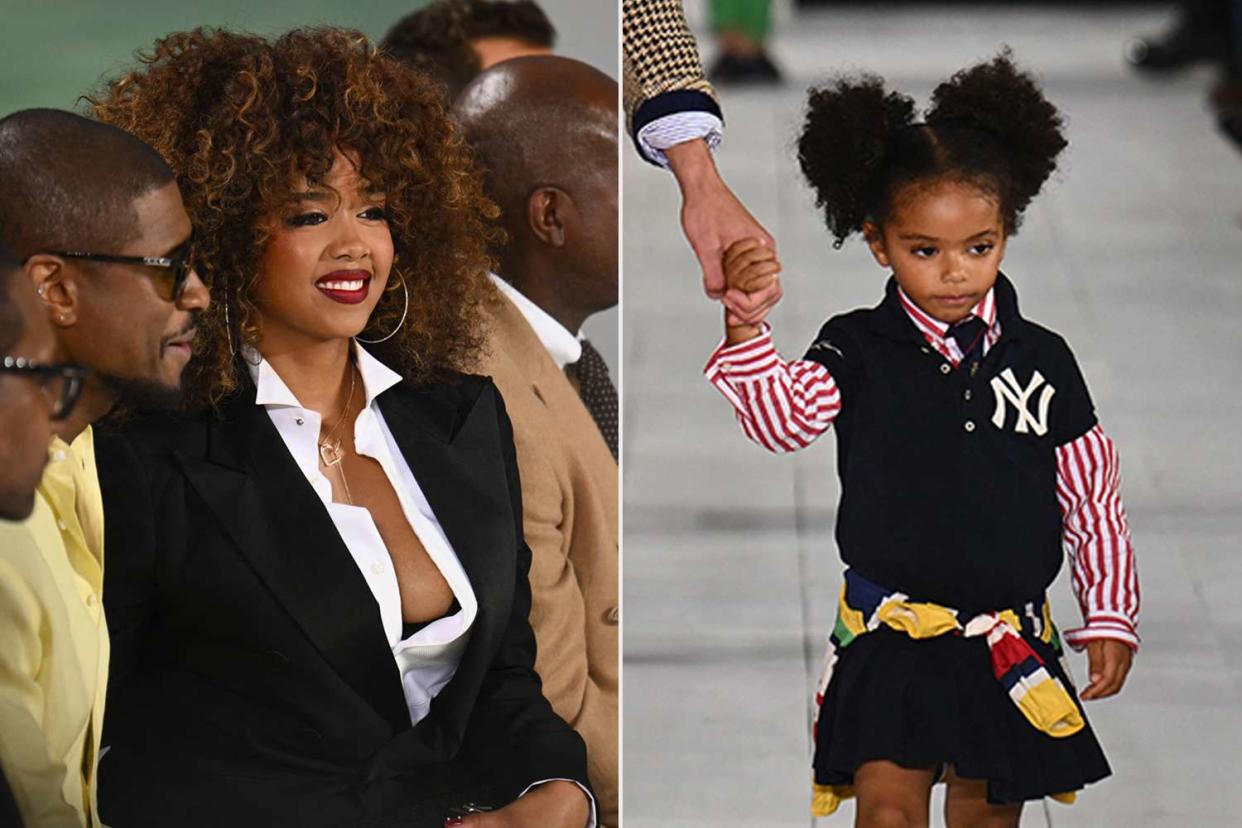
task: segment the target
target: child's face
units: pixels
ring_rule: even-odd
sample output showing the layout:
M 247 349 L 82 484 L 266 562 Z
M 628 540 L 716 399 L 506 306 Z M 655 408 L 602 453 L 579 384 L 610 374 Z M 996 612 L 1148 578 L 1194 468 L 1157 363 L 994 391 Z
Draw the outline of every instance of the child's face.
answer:
M 1004 252 L 1006 238 L 999 203 L 995 197 L 968 183 L 946 180 L 929 185 L 916 184 L 899 193 L 890 218 L 880 227 L 870 222 L 864 225 L 864 233 L 875 259 L 882 267 L 891 268 L 898 283 L 919 308 L 940 321 L 952 324 L 964 318 L 995 283 Z

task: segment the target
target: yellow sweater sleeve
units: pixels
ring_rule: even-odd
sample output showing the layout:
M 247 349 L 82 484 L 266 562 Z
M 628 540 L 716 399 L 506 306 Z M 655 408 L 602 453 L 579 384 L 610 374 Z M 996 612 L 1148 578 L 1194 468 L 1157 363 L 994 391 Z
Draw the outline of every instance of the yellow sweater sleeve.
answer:
M 55 725 L 46 720 L 47 699 L 39 680 L 49 656 L 47 612 L 39 598 L 41 584 L 30 584 L 28 569 L 14 564 L 14 555 L 28 555 L 35 559 L 40 553 L 31 541 L 22 548 L 21 537 L 1 536 L 5 554 L 0 560 L 0 761 L 27 828 L 79 828 L 86 825 L 80 769 L 67 767 L 66 752 L 59 749 Z

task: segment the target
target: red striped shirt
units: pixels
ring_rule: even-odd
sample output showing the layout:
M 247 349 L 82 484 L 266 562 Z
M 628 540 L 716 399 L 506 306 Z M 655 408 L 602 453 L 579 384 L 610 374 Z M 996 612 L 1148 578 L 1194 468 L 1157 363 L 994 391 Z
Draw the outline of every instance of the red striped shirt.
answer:
M 1096 639 L 1117 639 L 1136 649 L 1140 594 L 1130 534 L 1119 490 L 1119 463 L 1115 446 L 1098 425 L 1083 436 L 1056 449 L 1058 498 L 1063 518 L 1063 545 L 1072 562 L 1072 587 L 1085 620 L 1082 627 L 1065 631 L 1064 640 L 1077 650 Z M 729 347 L 722 340 L 704 368 L 707 379 L 731 403 L 746 437 L 775 454 L 804 449 L 828 429 L 842 408 L 840 389 L 825 366 L 810 360 L 784 361 L 773 345 L 770 327 L 765 323 L 758 337 Z M 963 357 L 955 341 L 946 335 L 949 326 L 927 315 L 899 290 L 901 304 L 930 346 L 956 366 Z M 985 322 L 984 353 L 1001 337 L 993 290 L 970 311 Z

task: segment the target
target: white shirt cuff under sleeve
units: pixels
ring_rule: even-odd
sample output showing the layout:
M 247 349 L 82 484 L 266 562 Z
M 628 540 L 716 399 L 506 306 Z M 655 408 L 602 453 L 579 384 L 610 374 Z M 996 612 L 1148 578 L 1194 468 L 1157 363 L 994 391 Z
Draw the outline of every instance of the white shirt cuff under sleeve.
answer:
M 663 150 L 684 142 L 697 139 L 704 139 L 713 151 L 723 138 L 723 123 L 720 118 L 710 112 L 696 111 L 689 111 L 670 114 L 652 121 L 641 128 L 637 136 L 638 141 L 646 155 L 664 167 L 668 168 L 668 162 Z
M 586 828 L 597 828 L 598 824 L 596 802 L 593 796 L 589 790 L 578 781 L 570 779 L 546 779 L 533 783 L 519 795 L 519 798 L 538 786 L 553 781 L 564 781 L 571 782 L 579 787 L 588 798 L 590 808 L 588 820 L 586 824 Z

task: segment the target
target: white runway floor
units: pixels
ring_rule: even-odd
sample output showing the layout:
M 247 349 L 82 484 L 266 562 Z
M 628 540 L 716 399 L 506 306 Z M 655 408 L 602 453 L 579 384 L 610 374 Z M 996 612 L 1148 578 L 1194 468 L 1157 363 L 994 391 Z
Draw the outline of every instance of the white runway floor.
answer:
M 723 92 L 728 134 L 717 158 L 730 183 L 775 236 L 784 266 L 785 300 L 772 317 L 778 344 L 787 355 L 799 355 L 824 319 L 838 311 L 878 302 L 884 277 L 856 239 L 834 252 L 794 162 L 792 147 L 806 86 L 836 68 L 871 68 L 924 102 L 934 83 L 1008 42 L 1069 118 L 1071 145 L 1060 172 L 1033 206 L 1005 261 L 1028 316 L 1064 334 L 1075 349 L 1106 428 L 1121 449 L 1124 495 L 1137 548 L 1143 592 L 1142 649 L 1123 694 L 1087 707 L 1116 775 L 1086 791 L 1075 806 L 1028 806 L 1023 826 L 1242 826 L 1242 449 L 1242 156 L 1216 135 L 1205 100 L 1210 75 L 1204 70 L 1157 83 L 1133 76 L 1119 59 L 1127 35 L 1160 30 L 1168 17 L 1150 6 L 1127 10 L 1065 4 L 1049 8 L 914 7 L 881 13 L 862 6 L 784 17 L 772 45 L 791 82 L 775 91 Z M 720 335 L 719 311 L 702 297 L 698 269 L 675 221 L 678 199 L 671 176 L 627 157 L 624 178 L 624 790 L 626 827 L 809 826 L 808 699 L 834 610 L 839 568 L 831 534 L 837 493 L 832 437 L 795 456 L 772 457 L 743 439 L 725 402 L 701 379 L 701 367 Z M 1077 624 L 1077 611 L 1064 576 L 1052 589 L 1061 626 Z M 851 808 L 821 823 L 850 825 Z M 1071 661 L 1081 684 L 1086 659 L 1076 654 Z

